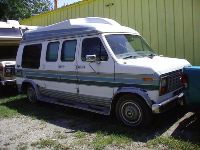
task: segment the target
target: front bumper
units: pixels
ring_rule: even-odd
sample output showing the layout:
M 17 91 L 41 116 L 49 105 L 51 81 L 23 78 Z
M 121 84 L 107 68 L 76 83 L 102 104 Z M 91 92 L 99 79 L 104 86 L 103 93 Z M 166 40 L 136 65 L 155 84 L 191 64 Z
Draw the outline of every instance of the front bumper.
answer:
M 6 80 L 0 81 L 0 85 L 3 86 L 16 85 L 16 79 L 12 79 L 14 80 Z
M 184 94 L 183 92 L 173 97 L 166 100 L 161 103 L 157 104 L 153 104 L 152 107 L 152 112 L 157 114 L 160 113 L 161 113 L 176 105 L 177 103 L 182 104 L 183 104 L 183 98 Z

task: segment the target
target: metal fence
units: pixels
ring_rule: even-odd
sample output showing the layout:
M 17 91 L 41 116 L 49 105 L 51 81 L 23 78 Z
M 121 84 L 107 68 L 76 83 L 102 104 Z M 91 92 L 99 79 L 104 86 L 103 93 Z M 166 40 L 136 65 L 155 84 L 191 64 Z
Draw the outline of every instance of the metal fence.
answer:
M 200 65 L 200 0 L 84 0 L 77 3 L 67 6 L 51 11 L 31 17 L 27 19 L 21 20 L 21 24 L 32 25 L 47 25 L 62 21 L 67 19 L 74 18 L 82 17 L 95 16 L 105 17 L 113 19 L 117 21 L 123 25 L 128 26 L 135 29 L 141 33 L 143 37 L 147 40 L 156 52 L 161 55 L 172 57 L 185 58 L 194 65 Z

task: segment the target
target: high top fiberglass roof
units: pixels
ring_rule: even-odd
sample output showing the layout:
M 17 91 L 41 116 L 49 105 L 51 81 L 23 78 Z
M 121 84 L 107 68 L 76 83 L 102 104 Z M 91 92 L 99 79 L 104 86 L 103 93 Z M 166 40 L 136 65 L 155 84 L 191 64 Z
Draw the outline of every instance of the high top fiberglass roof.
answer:
M 139 34 L 138 32 L 132 29 L 121 25 L 115 21 L 107 18 L 93 17 L 86 17 L 88 18 L 83 18 L 71 19 L 64 21 L 51 25 L 44 27 L 38 28 L 38 29 L 25 32 L 23 39 L 23 42 L 28 41 L 32 41 L 45 39 L 54 38 L 58 38 L 64 36 L 71 36 L 86 35 L 90 34 L 107 33 L 128 33 Z

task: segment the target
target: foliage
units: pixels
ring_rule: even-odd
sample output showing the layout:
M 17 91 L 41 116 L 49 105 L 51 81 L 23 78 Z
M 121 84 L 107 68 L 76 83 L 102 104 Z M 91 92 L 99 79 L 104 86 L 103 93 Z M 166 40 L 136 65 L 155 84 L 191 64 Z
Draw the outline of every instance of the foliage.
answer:
M 47 11 L 52 9 L 52 2 L 51 4 L 50 0 L 1 0 L 0 3 L 0 20 L 4 20 L 11 19 L 17 20 L 27 18 L 31 16 L 32 15 L 39 14 L 39 13 Z

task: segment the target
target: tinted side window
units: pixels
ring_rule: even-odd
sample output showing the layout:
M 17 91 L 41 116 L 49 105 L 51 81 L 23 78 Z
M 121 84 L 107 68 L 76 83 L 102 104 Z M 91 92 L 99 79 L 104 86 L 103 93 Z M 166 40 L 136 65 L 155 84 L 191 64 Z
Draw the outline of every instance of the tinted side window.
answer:
M 100 39 L 96 37 L 97 38 L 92 38 L 84 39 L 82 45 L 82 52 L 81 57 L 84 62 L 86 59 L 86 55 L 96 55 L 97 60 L 100 61 L 106 61 L 108 60 L 108 56 L 106 51 Z
M 38 69 L 40 65 L 40 61 L 42 46 L 41 44 L 36 44 L 32 45 L 28 45 L 24 47 L 22 58 L 22 67 L 25 68 L 29 68 Z
M 46 57 L 46 61 L 51 62 L 56 62 L 58 57 L 59 46 L 59 42 L 50 42 L 47 47 Z
M 61 57 L 61 61 L 73 61 L 75 60 L 75 56 L 77 41 L 75 40 L 71 40 L 67 41 L 64 41 L 62 45 Z

